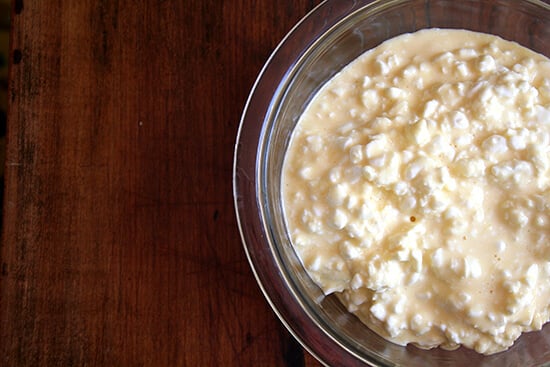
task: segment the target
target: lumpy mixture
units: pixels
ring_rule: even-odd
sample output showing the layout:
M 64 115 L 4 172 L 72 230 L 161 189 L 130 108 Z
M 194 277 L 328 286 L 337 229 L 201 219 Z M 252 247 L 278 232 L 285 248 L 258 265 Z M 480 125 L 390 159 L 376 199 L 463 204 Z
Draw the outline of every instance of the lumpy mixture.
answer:
M 550 319 L 550 60 L 519 45 L 491 35 L 459 30 L 430 29 L 397 37 L 360 56 L 329 81 L 312 100 L 296 126 L 285 159 L 282 178 L 285 219 L 294 247 L 308 273 L 326 294 L 336 293 L 345 306 L 378 334 L 400 345 L 411 343 L 423 348 L 441 347 L 451 350 L 463 345 L 486 355 L 505 350 L 525 331 L 538 330 Z

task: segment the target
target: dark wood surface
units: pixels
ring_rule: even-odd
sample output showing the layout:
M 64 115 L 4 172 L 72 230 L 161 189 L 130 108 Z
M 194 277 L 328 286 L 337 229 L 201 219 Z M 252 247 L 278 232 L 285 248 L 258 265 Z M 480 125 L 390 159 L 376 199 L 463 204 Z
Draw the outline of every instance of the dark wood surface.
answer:
M 318 366 L 317 362 L 299 347 L 277 320 L 257 286 L 242 248 L 234 214 L 231 187 L 233 148 L 239 119 L 248 93 L 263 63 L 284 35 L 318 0 L 279 1 L 83 0 L 13 0 L 12 5 L 12 29 L 3 238 L 0 249 L 0 366 Z

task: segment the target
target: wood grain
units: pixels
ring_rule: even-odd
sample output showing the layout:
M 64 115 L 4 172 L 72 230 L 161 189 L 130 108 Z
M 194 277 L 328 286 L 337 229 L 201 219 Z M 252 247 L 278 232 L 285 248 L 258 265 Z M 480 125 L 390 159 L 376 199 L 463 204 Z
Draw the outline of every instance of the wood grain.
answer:
M 243 105 L 256 76 L 267 57 L 286 32 L 320 1 L 226 1 L 127 0 L 35 1 L 12 1 L 12 31 L 3 240 L 0 246 L 0 366 L 315 366 L 319 364 L 300 348 L 274 316 L 256 284 L 245 257 L 238 234 L 231 197 L 231 175 L 233 146 Z

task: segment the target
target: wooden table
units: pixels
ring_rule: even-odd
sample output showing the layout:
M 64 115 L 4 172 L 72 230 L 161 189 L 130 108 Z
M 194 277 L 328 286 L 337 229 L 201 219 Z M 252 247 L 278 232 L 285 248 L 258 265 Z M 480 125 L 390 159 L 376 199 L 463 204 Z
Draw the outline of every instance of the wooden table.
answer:
M 231 189 L 233 150 L 240 115 L 253 82 L 270 53 L 287 31 L 319 0 L 241 1 L 191 0 L 117 0 L 41 1 L 13 0 L 12 9 L 7 160 L 3 239 L 0 249 L 0 366 L 318 366 L 317 362 L 299 346 L 277 320 L 258 288 L 245 256 L 236 225 Z

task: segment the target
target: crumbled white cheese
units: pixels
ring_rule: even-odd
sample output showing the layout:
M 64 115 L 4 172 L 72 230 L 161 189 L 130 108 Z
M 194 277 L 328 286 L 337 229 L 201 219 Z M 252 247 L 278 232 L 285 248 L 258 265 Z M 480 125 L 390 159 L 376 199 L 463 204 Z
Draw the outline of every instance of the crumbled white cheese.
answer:
M 298 123 L 284 163 L 283 188 L 285 215 L 294 246 L 311 278 L 328 294 L 335 292 L 350 311 L 381 335 L 399 344 L 415 343 L 427 349 L 438 345 L 452 350 L 461 344 L 487 354 L 505 350 L 525 331 L 540 329 L 550 318 L 550 225 L 550 61 L 519 46 L 491 36 L 464 31 L 432 30 L 396 38 L 363 55 L 333 78 L 312 101 Z

